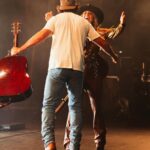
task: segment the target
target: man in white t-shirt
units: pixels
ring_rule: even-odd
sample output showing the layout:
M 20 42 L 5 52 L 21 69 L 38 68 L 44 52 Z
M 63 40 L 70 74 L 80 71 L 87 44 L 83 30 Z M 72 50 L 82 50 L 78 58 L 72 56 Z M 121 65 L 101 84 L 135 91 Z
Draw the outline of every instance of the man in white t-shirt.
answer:
M 87 20 L 80 16 L 75 14 L 78 7 L 75 0 L 60 0 L 60 6 L 58 6 L 58 11 L 62 12 L 57 15 L 52 17 L 41 30 L 34 35 L 24 44 L 20 47 L 13 47 L 11 50 L 11 55 L 15 55 L 22 51 L 23 51 L 32 46 L 37 44 L 45 39 L 51 35 L 52 37 L 52 44 L 50 52 L 49 66 L 45 84 L 43 103 L 42 112 L 42 128 L 41 132 L 42 136 L 44 142 L 45 150 L 56 150 L 55 137 L 54 131 L 55 129 L 55 109 L 58 103 L 62 96 L 61 91 L 66 87 L 68 92 L 69 100 L 68 104 L 70 116 L 70 144 L 69 146 L 70 150 L 79 150 L 80 148 L 81 135 L 82 121 L 82 110 L 81 105 L 82 101 L 83 81 L 84 57 L 83 50 L 84 45 L 87 38 L 94 42 L 113 56 L 112 58 L 115 62 L 117 60 L 117 56 L 113 54 L 111 49 L 108 44 L 104 41 Z

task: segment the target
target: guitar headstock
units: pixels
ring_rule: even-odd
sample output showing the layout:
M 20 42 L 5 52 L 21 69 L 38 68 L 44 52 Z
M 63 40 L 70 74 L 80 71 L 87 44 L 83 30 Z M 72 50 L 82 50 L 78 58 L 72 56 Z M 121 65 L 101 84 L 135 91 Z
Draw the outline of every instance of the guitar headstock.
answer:
M 16 21 L 12 23 L 12 28 L 11 32 L 13 32 L 14 37 L 13 42 L 13 46 L 16 46 L 14 47 L 18 46 L 18 33 L 21 32 L 20 25 L 21 23 L 17 21 Z
M 19 32 L 21 32 L 20 25 L 21 23 L 18 21 L 16 21 L 12 23 L 12 27 L 11 31 L 14 35 L 18 35 Z

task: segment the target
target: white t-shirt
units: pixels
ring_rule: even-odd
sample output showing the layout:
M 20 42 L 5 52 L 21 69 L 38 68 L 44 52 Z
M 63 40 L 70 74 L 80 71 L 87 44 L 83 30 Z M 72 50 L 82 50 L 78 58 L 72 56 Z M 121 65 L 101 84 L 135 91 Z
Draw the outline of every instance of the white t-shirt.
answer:
M 43 29 L 47 29 L 53 32 L 52 41 L 51 52 L 49 62 L 49 69 L 60 68 L 69 68 L 74 70 L 83 71 L 84 67 L 84 55 L 83 50 L 86 39 L 87 37 L 91 40 L 93 40 L 99 37 L 99 35 L 88 21 L 82 17 L 73 13 L 69 12 L 64 12 L 52 17 L 46 24 Z

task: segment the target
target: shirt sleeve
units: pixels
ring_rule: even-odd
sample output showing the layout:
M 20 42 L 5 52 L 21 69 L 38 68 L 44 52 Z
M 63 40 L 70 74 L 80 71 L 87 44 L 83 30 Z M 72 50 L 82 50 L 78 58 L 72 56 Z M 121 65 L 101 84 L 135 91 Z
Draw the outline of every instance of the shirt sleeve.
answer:
M 53 32 L 54 34 L 55 28 L 55 23 L 54 25 L 55 21 L 55 17 L 52 17 L 52 18 L 48 20 L 44 27 L 44 29 L 47 29 Z
M 89 27 L 88 38 L 91 42 L 92 41 L 97 38 L 100 37 L 99 33 L 95 30 L 93 26 L 89 23 Z

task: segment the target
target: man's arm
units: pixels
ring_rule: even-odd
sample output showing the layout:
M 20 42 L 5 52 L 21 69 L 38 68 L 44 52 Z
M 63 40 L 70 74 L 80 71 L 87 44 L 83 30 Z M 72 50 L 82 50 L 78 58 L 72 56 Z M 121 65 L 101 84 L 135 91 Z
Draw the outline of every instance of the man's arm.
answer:
M 107 42 L 107 41 L 100 37 L 96 38 L 96 39 L 92 41 L 94 43 L 102 49 L 103 51 L 104 52 L 111 57 L 112 61 L 115 63 L 119 62 L 118 61 L 118 57 L 110 46 Z
M 41 29 L 40 31 L 35 34 L 26 42 L 25 41 L 25 45 L 24 43 L 21 47 L 13 47 L 11 50 L 11 55 L 15 55 L 21 52 L 22 51 L 23 51 L 30 47 L 39 43 L 45 39 L 47 38 L 45 37 L 47 37 L 51 34 L 53 33 L 49 30 L 47 29 Z

